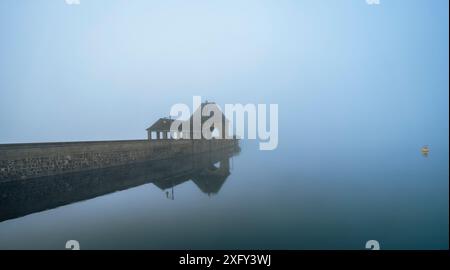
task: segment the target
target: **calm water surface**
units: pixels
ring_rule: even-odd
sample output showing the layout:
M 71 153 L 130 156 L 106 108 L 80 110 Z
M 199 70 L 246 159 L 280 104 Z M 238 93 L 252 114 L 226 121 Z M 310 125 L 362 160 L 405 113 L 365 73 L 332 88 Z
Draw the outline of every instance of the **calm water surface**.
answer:
M 241 151 L 233 156 L 220 154 L 174 161 L 145 168 L 121 168 L 94 176 L 73 176 L 85 179 L 87 192 L 81 192 L 71 185 L 71 178 L 60 181 L 57 187 L 45 188 L 37 195 L 30 190 L 35 201 L 23 194 L 18 205 L 8 200 L 1 209 L 0 249 L 64 249 L 67 239 L 79 240 L 82 249 L 364 249 L 365 242 L 372 239 L 379 240 L 382 249 L 440 249 L 448 247 L 448 150 L 431 152 L 428 157 L 422 156 L 417 148 L 408 147 L 396 149 L 362 148 L 354 149 L 348 148 L 320 150 L 311 148 L 291 149 L 281 146 L 277 151 L 261 152 L 252 142 L 242 142 Z M 194 172 L 179 176 L 164 177 L 165 173 L 176 172 L 194 160 L 200 164 Z M 2 186 L 3 195 L 25 190 Z M 55 208 L 55 203 L 63 205 Z

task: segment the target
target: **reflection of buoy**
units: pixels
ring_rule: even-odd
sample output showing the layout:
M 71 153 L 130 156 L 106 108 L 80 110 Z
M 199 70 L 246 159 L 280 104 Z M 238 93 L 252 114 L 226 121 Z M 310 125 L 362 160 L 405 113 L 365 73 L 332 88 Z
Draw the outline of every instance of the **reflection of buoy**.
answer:
M 429 152 L 430 151 L 428 146 L 423 146 L 421 150 L 422 155 L 426 157 L 428 156 Z

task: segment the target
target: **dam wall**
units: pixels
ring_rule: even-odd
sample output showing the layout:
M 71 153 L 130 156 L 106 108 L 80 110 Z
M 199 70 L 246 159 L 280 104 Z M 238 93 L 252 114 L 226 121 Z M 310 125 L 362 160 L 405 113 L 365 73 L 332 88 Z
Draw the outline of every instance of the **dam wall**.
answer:
M 0 182 L 5 182 L 75 172 L 118 166 L 154 160 L 160 160 L 219 150 L 229 147 L 234 147 L 238 141 L 233 139 L 189 140 L 182 139 L 178 140 L 169 139 L 167 140 L 142 140 L 108 141 L 69 142 L 49 143 L 5 144 L 0 144 Z

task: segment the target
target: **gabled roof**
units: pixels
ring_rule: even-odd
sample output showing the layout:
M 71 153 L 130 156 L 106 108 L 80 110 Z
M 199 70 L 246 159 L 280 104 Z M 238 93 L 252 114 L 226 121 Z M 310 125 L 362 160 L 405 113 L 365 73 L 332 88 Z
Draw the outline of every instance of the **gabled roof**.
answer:
M 171 125 L 174 120 L 173 119 L 165 118 L 160 118 L 152 125 L 148 128 L 147 129 L 147 130 L 154 131 L 170 131 L 170 129 Z
M 201 116 L 201 122 L 202 124 L 212 116 L 205 116 L 201 115 L 203 109 L 206 105 L 210 105 L 214 106 L 220 111 L 222 119 L 222 125 L 228 123 L 229 121 L 225 116 L 218 106 L 213 102 L 205 102 L 200 104 L 202 105 L 190 116 L 189 120 L 185 121 L 190 121 L 191 125 L 191 128 L 193 128 L 193 123 L 194 115 L 196 115 L 200 114 Z M 171 124 L 175 121 L 174 119 L 166 118 L 160 118 L 153 124 L 148 128 L 145 130 L 150 131 L 170 131 Z M 181 131 L 181 126 L 179 126 L 179 131 Z
M 215 107 L 221 112 L 222 122 L 222 123 L 226 123 L 230 121 L 227 119 L 222 111 L 218 105 L 215 104 L 217 103 L 211 102 L 205 102 L 200 104 L 202 105 L 192 114 L 190 118 L 190 122 L 193 123 L 194 114 L 195 115 L 201 114 L 201 123 L 203 123 L 211 117 L 209 116 L 203 116 L 202 113 L 203 110 L 206 105 L 214 106 Z

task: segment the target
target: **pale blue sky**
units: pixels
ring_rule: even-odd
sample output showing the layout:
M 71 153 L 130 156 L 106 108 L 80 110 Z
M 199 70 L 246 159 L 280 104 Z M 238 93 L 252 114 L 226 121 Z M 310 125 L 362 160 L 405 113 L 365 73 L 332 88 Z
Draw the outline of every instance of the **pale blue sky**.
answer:
M 279 147 L 307 147 L 372 144 L 381 146 L 403 144 L 414 147 L 429 144 L 448 152 L 448 89 L 449 85 L 448 0 L 382 0 L 379 6 L 368 6 L 364 0 L 334 1 L 319 0 L 299 1 L 217 1 L 81 0 L 81 5 L 69 6 L 62 0 L 3 0 L 0 4 L 0 143 L 124 139 L 146 138 L 145 128 L 160 116 L 168 115 L 171 104 L 183 102 L 190 104 L 194 94 L 219 103 L 278 103 L 280 116 Z

